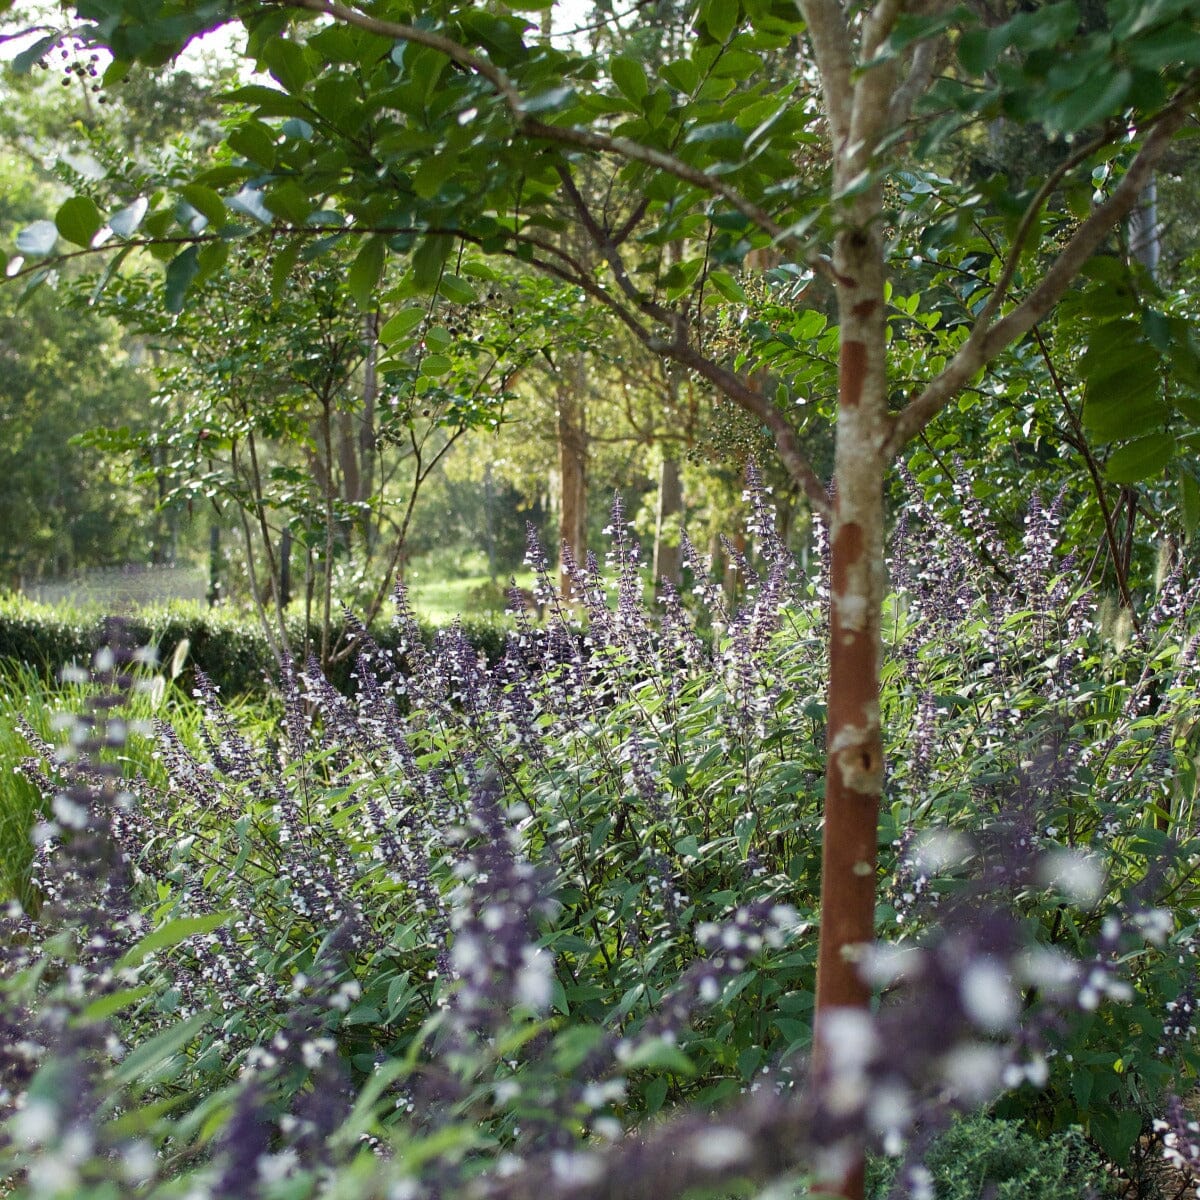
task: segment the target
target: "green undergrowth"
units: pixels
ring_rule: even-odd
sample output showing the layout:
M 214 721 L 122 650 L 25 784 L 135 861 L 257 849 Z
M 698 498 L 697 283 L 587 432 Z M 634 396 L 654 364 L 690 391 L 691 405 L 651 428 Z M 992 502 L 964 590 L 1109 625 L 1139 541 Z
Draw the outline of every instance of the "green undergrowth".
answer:
M 0 904 L 14 898 L 27 907 L 37 903 L 28 872 L 33 854 L 32 830 L 40 820 L 52 818 L 52 796 L 42 796 L 17 765 L 36 754 L 27 732 L 52 745 L 61 744 L 64 727 L 81 711 L 92 689 L 88 683 L 55 681 L 29 665 L 8 662 L 0 670 L 0 796 Z M 180 685 L 161 675 L 147 674 L 141 687 L 128 697 L 129 732 L 118 757 L 124 774 L 165 784 L 166 780 L 149 723 L 155 720 L 168 721 L 186 745 L 197 751 L 201 748 L 202 710 Z M 279 723 L 278 704 L 265 698 L 232 700 L 227 707 L 241 726 L 261 740 Z
M 127 620 L 130 636 L 139 644 L 155 647 L 161 663 L 191 689 L 194 669 L 202 669 L 226 696 L 264 695 L 278 671 L 273 651 L 254 614 L 221 607 L 213 609 L 193 604 L 176 604 L 141 611 Z M 101 610 L 44 605 L 15 596 L 0 597 L 0 672 L 11 666 L 28 666 L 50 680 L 67 664 L 87 664 L 102 639 L 105 615 Z M 474 647 L 492 663 L 500 656 L 511 619 L 490 609 L 453 608 L 454 599 L 470 600 L 471 588 L 456 585 L 439 593 L 446 606 L 421 609 L 420 623 L 423 640 L 431 645 L 439 629 L 453 622 L 462 611 L 462 629 Z M 300 661 L 320 646 L 320 629 L 295 618 L 289 622 L 289 645 Z M 349 688 L 355 655 L 341 655 L 327 672 L 338 687 Z M 388 608 L 371 632 L 382 646 L 394 645 Z M 333 629 L 333 645 L 344 644 L 340 617 Z

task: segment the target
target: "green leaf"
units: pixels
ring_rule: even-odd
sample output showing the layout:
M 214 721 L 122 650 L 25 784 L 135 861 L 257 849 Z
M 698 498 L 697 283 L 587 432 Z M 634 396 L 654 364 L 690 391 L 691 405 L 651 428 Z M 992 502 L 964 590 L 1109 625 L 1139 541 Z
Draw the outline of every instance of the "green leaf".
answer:
M 724 43 L 729 39 L 737 23 L 739 8 L 738 0 L 703 0 L 700 10 L 700 22 L 717 42 Z
M 207 1011 L 198 1014 L 176 1025 L 170 1027 L 146 1041 L 142 1042 L 128 1054 L 112 1077 L 114 1087 L 124 1087 L 140 1076 L 160 1066 L 188 1044 L 203 1030 L 210 1020 L 211 1014 Z
M 195 183 L 182 186 L 180 193 L 187 202 L 205 217 L 208 222 L 214 229 L 219 229 L 228 222 L 228 215 L 225 204 L 219 194 L 211 188 Z
M 293 180 L 286 180 L 269 188 L 263 199 L 264 206 L 272 213 L 295 225 L 301 225 L 306 222 L 314 207 L 314 202 L 306 190 Z
M 554 111 L 565 108 L 574 100 L 577 94 L 575 89 L 567 84 L 549 89 L 528 98 L 525 102 L 524 109 L 526 113 L 535 115 Z
M 40 60 L 50 51 L 57 47 L 61 39 L 59 34 L 55 33 L 41 38 L 37 40 L 14 57 L 11 64 L 12 70 L 19 75 L 28 74 L 36 63 Z
M 613 81 L 621 93 L 634 104 L 640 106 L 650 90 L 648 80 L 643 64 L 628 56 L 616 56 L 610 62 L 610 71 Z
M 734 830 L 740 856 L 745 860 L 757 827 L 757 815 L 751 812 L 740 815 L 735 821 Z
M 303 248 L 302 242 L 296 240 L 285 245 L 275 256 L 272 261 L 270 271 L 270 288 L 272 301 L 278 301 L 282 295 L 287 282 Z
M 147 984 L 135 987 L 122 989 L 103 996 L 89 1004 L 79 1015 L 82 1022 L 102 1021 L 124 1008 L 154 993 L 156 989 L 151 985 Z
M 234 915 L 227 911 L 198 917 L 184 917 L 173 919 L 141 939 L 125 953 L 117 965 L 122 968 L 134 966 L 140 963 L 151 953 L 177 944 L 192 937 L 209 933 L 223 925 Z
M 1197 529 L 1200 528 L 1200 485 L 1189 471 L 1185 469 L 1180 472 L 1180 509 L 1185 531 L 1189 541 L 1195 537 Z
M 1089 1122 L 1088 1131 L 1098 1144 L 1105 1155 L 1113 1162 L 1123 1162 L 1128 1160 L 1129 1152 L 1140 1132 L 1142 1119 L 1139 1112 L 1128 1110 L 1112 1110 L 1095 1114 Z
M 400 310 L 385 323 L 379 334 L 379 340 L 384 346 L 389 346 L 398 341 L 417 327 L 425 317 L 426 311 L 424 307 L 418 306 L 412 306 Z
M 331 1136 L 331 1144 L 338 1146 L 354 1146 L 363 1134 L 374 1126 L 374 1109 L 384 1091 L 397 1079 L 409 1073 L 413 1068 L 402 1059 L 391 1059 L 381 1064 L 372 1074 L 360 1091 L 353 1109 L 339 1129 Z
M 448 177 L 452 174 L 456 165 L 457 156 L 449 150 L 441 150 L 428 154 L 413 176 L 412 185 L 417 195 L 424 199 L 430 199 L 438 193 Z
M 665 1077 L 660 1077 L 651 1080 L 647 1083 L 643 1093 L 646 1116 L 652 1116 L 661 1110 L 665 1102 L 669 1086 L 668 1081 Z
M 989 36 L 990 30 L 978 27 L 964 31 L 958 41 L 957 50 L 959 61 L 965 73 L 969 76 L 979 76 L 985 74 L 991 67 L 995 59 L 996 49 L 993 38 Z
M 32 223 L 18 233 L 15 241 L 16 247 L 22 254 L 37 257 L 43 257 L 52 254 L 58 242 L 59 232 L 55 222 L 44 219 Z
M 1167 407 L 1157 395 L 1143 393 L 1123 401 L 1119 394 L 1089 396 L 1085 402 L 1083 415 L 1085 428 L 1100 442 L 1118 441 L 1128 437 L 1131 431 L 1141 428 L 1161 427 L 1167 419 Z
M 90 303 L 94 305 L 103 293 L 108 284 L 120 269 L 125 260 L 133 250 L 133 246 L 128 245 L 123 247 L 114 255 L 110 259 L 93 288 L 90 295 Z
M 477 298 L 477 293 L 469 281 L 455 274 L 446 273 L 441 279 L 440 290 L 447 299 L 457 304 L 467 304 L 474 303 Z
M 1152 71 L 1158 71 L 1172 66 L 1200 67 L 1200 33 L 1183 21 L 1177 21 L 1166 27 L 1155 30 L 1133 40 L 1123 47 L 1128 60 L 1136 67 Z
M 365 310 L 369 308 L 376 292 L 382 272 L 386 254 L 386 241 L 381 235 L 373 235 L 364 242 L 347 274 L 346 285 L 348 290 L 360 309 Z
M 1134 75 L 1128 69 L 1123 68 L 1111 73 L 1098 72 L 1085 78 L 1079 86 L 1071 90 L 1059 103 L 1050 106 L 1042 113 L 1042 123 L 1049 132 L 1065 134 L 1081 130 L 1121 111 L 1132 87 Z
M 226 140 L 231 149 L 243 157 L 269 170 L 274 167 L 276 158 L 275 137 L 271 129 L 260 121 L 250 120 L 238 126 L 229 133 Z
M 552 1057 L 556 1071 L 563 1076 L 568 1075 L 581 1065 L 593 1051 L 603 1044 L 608 1035 L 602 1026 L 585 1024 L 571 1026 L 565 1029 L 555 1037 L 551 1051 Z
M 431 378 L 439 378 L 449 373 L 452 369 L 453 364 L 448 357 L 438 354 L 429 354 L 421 361 L 420 375 Z
M 68 241 L 83 247 L 88 247 L 103 224 L 103 219 L 97 207 L 89 196 L 76 196 L 67 200 L 58 210 L 55 220 L 58 232 Z
M 667 1071 L 690 1078 L 696 1074 L 696 1067 L 683 1051 L 676 1045 L 656 1037 L 639 1046 L 626 1058 L 622 1060 L 622 1065 L 629 1070 L 641 1069 Z
M 287 38 L 274 38 L 264 47 L 263 58 L 272 76 L 290 93 L 300 93 L 312 77 L 304 47 Z
M 689 95 L 699 83 L 700 73 L 696 63 L 689 59 L 681 59 L 670 63 L 661 69 L 660 75 L 676 90 Z
M 198 248 L 195 244 L 186 248 L 172 259 L 166 268 L 164 302 L 168 312 L 179 313 L 183 310 L 187 291 L 199 271 Z
M 431 291 L 438 282 L 445 262 L 453 246 L 453 239 L 447 235 L 439 234 L 427 235 L 419 244 L 412 255 L 412 267 L 414 284 L 420 291 Z
M 229 199 L 228 207 L 236 212 L 246 215 L 263 225 L 270 225 L 273 220 L 273 214 L 265 205 L 263 192 L 257 188 L 249 186 L 245 186 L 234 196 Z
M 1105 478 L 1111 482 L 1120 483 L 1133 483 L 1148 479 L 1159 474 L 1174 455 L 1176 445 L 1174 435 L 1168 432 L 1159 432 L 1139 438 L 1115 450 L 1110 456 L 1105 467 Z

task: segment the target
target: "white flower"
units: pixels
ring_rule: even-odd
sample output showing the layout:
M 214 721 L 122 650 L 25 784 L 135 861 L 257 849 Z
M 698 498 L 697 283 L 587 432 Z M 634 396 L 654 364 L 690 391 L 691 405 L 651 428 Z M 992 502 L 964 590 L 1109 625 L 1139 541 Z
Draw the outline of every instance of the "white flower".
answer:
M 720 1170 L 736 1166 L 749 1160 L 753 1147 L 747 1135 L 739 1130 L 727 1126 L 713 1128 L 693 1137 L 689 1143 L 688 1156 L 702 1167 L 711 1170 Z
M 581 1152 L 555 1151 L 551 1157 L 551 1170 L 555 1180 L 564 1185 L 583 1187 L 596 1183 L 603 1174 L 603 1164 L 597 1155 Z
M 959 1095 L 971 1103 L 982 1103 L 993 1096 L 1001 1079 L 1001 1053 L 998 1048 L 984 1043 L 966 1043 L 952 1049 L 942 1060 L 942 1074 L 948 1085 Z
M 541 949 L 534 947 L 525 947 L 522 952 L 523 963 L 517 974 L 515 986 L 518 1000 L 536 1011 L 545 1011 L 549 1007 L 552 995 L 553 971 L 550 956 Z
M 58 1110 L 53 1104 L 43 1100 L 33 1100 L 17 1113 L 13 1120 L 14 1131 L 18 1140 L 29 1146 L 44 1145 L 54 1137 L 58 1127 Z
M 999 1032 L 1011 1027 L 1019 1012 L 1019 1001 L 1006 969 L 994 959 L 986 957 L 970 963 L 965 969 L 959 983 L 960 996 L 967 1014 L 976 1025 L 989 1032 Z
M 52 805 L 54 815 L 62 826 L 73 829 L 80 830 L 86 828 L 88 821 L 88 809 L 63 793 L 59 793 L 54 798 Z
M 1092 907 L 1102 898 L 1104 890 L 1104 874 L 1096 857 L 1079 851 L 1063 848 L 1044 855 L 1039 864 L 1039 876 L 1046 885 L 1055 887 L 1071 901 L 1084 907 Z

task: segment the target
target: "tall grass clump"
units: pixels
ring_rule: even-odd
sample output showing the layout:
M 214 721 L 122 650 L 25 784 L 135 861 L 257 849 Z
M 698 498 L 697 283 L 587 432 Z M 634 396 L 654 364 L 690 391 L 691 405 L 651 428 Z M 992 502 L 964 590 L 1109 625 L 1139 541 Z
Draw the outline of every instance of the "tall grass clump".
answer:
M 45 744 L 27 771 L 46 807 L 31 865 L 39 905 L 8 911 L 0 1095 L 6 1117 L 0 1170 L 19 1196 L 156 1196 L 673 1197 L 698 1188 L 743 1192 L 769 1180 L 834 1179 L 867 1146 L 896 1158 L 895 1189 L 931 1195 L 930 1146 L 955 1112 L 1002 1102 L 1043 1133 L 1078 1125 L 1115 1162 L 1165 1113 L 1175 1078 L 1193 1071 L 1194 925 L 1196 844 L 1191 824 L 1196 645 L 1181 573 L 1168 583 L 1133 647 L 1113 648 L 1053 545 L 1054 509 L 1033 509 L 1023 547 L 991 551 L 1018 586 L 989 585 L 957 530 L 915 505 L 898 532 L 887 692 L 890 774 L 880 871 L 879 940 L 859 960 L 881 997 L 877 1010 L 829 1013 L 835 1052 L 810 1064 L 824 764 L 825 579 L 803 577 L 775 533 L 768 498 L 752 477 L 748 593 L 735 609 L 686 541 L 691 597 L 663 587 L 660 607 L 647 609 L 638 551 L 617 501 L 607 564 L 567 562 L 575 604 L 564 605 L 537 544 L 528 550 L 548 624 L 521 619 L 492 667 L 454 626 L 426 645 L 402 587 L 389 649 L 360 629 L 353 691 L 333 688 L 314 662 L 285 664 L 277 727 L 248 730 L 201 674 L 194 736 L 156 714 L 134 733 L 135 671 L 109 656 L 64 754 Z M 129 737 L 154 734 L 157 758 L 135 772 L 119 761 Z M 906 547 L 919 536 L 929 565 L 918 572 Z

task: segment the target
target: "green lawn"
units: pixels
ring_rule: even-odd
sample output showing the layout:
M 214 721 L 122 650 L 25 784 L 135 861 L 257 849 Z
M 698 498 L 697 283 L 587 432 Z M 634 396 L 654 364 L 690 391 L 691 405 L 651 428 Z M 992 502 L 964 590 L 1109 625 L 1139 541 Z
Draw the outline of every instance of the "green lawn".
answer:
M 447 578 L 440 572 L 424 571 L 418 566 L 409 572 L 406 580 L 412 605 L 418 616 L 438 625 L 450 624 L 456 617 L 500 616 L 507 608 L 506 591 L 509 585 L 507 579 L 492 582 L 485 574 L 466 574 Z M 526 570 L 516 577 L 517 586 L 527 590 L 533 588 L 534 575 Z

